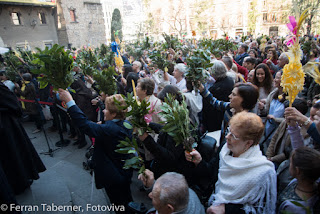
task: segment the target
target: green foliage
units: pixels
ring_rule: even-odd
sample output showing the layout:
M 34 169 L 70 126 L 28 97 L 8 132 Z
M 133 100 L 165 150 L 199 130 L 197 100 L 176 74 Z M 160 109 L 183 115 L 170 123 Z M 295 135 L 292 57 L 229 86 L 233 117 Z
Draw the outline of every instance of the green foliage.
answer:
M 310 14 L 305 20 L 305 21 L 307 24 L 307 35 L 310 35 L 312 28 L 313 25 L 316 24 L 317 18 L 318 15 L 319 17 L 319 12 L 320 0 L 293 0 L 292 3 L 293 6 L 291 10 L 291 13 L 293 13 L 295 17 L 299 17 L 301 13 L 307 9 L 308 9 L 308 13 Z
M 258 16 L 257 4 L 257 0 L 253 0 L 250 4 L 249 8 L 248 17 L 249 23 L 248 21 L 248 26 L 249 30 L 251 33 L 255 33 L 257 19 L 259 15 Z
M 210 52 L 209 50 L 198 49 L 194 51 L 193 51 L 192 55 L 188 58 L 187 57 L 188 70 L 186 76 L 187 79 L 193 82 L 196 88 L 199 88 L 199 83 L 205 83 L 207 79 L 209 76 L 207 69 L 213 66 L 213 63 L 211 63 Z
M 127 117 L 134 128 L 134 133 L 141 135 L 146 132 L 152 132 L 152 129 L 150 128 L 145 120 L 145 115 L 146 115 L 153 112 L 150 112 L 150 106 L 149 108 L 150 103 L 147 103 L 146 100 L 142 100 L 141 102 L 137 102 L 135 98 L 132 93 L 130 95 L 128 92 L 127 97 L 123 96 L 125 100 L 126 104 L 126 106 L 122 108 L 127 108 L 131 109 L 131 110 L 127 112 L 126 117 Z
M 269 41 L 270 39 L 270 37 L 266 35 L 263 35 L 259 37 L 255 40 L 257 41 L 259 45 L 263 42 L 260 41 L 264 38 L 267 40 L 265 41 Z
M 187 108 L 187 104 L 184 100 L 180 106 L 179 101 L 176 100 L 169 94 L 167 98 L 165 98 L 165 102 L 162 104 L 161 109 L 162 110 L 159 114 L 166 122 L 162 130 L 172 137 L 176 143 L 176 147 L 182 143 L 187 151 L 191 152 L 195 144 L 194 143 L 195 141 L 193 136 L 193 130 L 195 129 L 190 122 L 189 117 L 189 112 Z
M 121 142 L 116 146 L 120 149 L 114 150 L 117 152 L 123 154 L 138 154 L 138 156 L 135 156 L 129 159 L 125 160 L 124 169 L 128 169 L 131 168 L 139 170 L 138 174 L 144 173 L 145 169 L 145 166 L 142 158 L 138 152 L 138 144 L 135 138 L 133 137 L 131 141 L 128 137 L 123 141 L 119 141 Z
M 167 61 L 167 56 L 164 51 L 156 50 L 154 50 L 150 56 L 150 59 L 151 57 L 153 63 L 160 69 L 164 71 L 166 67 L 167 69 L 168 67 L 169 66 L 171 62 L 168 59 Z
M 101 71 L 98 71 L 93 74 L 93 77 L 96 82 L 98 86 L 97 87 L 103 92 L 108 95 L 114 95 L 117 89 L 116 80 L 114 76 L 116 75 L 115 68 L 112 66 L 105 69 Z
M 129 129 L 133 129 L 133 133 L 137 135 L 142 135 L 146 132 L 152 132 L 152 129 L 150 128 L 145 120 L 145 116 L 148 114 L 152 114 L 154 110 L 150 110 L 149 105 L 151 104 L 146 102 L 146 100 L 141 101 L 141 103 L 136 100 L 133 95 L 128 93 L 126 98 L 124 95 L 123 98 L 125 99 L 126 105 L 121 107 L 119 101 L 114 99 L 116 104 L 119 109 L 128 109 L 126 108 L 132 109 L 126 113 L 126 117 L 129 118 L 130 123 L 124 122 L 124 126 Z M 121 141 L 118 147 L 121 148 L 115 151 L 124 154 L 130 154 L 137 153 L 138 155 L 130 159 L 126 160 L 124 167 L 126 169 L 130 168 L 139 169 L 139 174 L 145 172 L 145 167 L 142 159 L 138 149 L 138 144 L 134 136 L 131 141 L 128 137 L 125 141 Z
M 174 35 L 169 35 L 165 33 L 162 34 L 162 35 L 165 40 L 165 43 L 163 45 L 163 49 L 168 50 L 170 48 L 174 49 L 172 50 L 177 50 L 181 45 L 181 44 L 178 38 L 173 36 Z
M 109 66 L 114 66 L 115 64 L 114 57 L 115 53 L 113 51 L 112 53 L 111 45 L 108 46 L 104 44 L 102 44 L 100 48 L 99 50 L 98 48 L 98 59 L 100 66 L 106 64 Z
M 20 56 L 23 60 L 26 63 L 30 65 L 31 65 L 32 61 L 34 60 L 34 56 L 32 52 L 28 50 L 24 50 L 20 48 L 18 50 Z
M 150 40 L 148 36 L 146 37 L 145 38 L 143 42 L 142 47 L 143 50 L 151 48 Z
M 120 10 L 116 8 L 113 12 L 112 14 L 111 29 L 111 41 L 115 41 L 115 37 L 114 34 L 118 34 L 118 38 L 119 38 L 121 42 L 123 37 L 122 28 L 122 22 Z
M 74 79 L 72 74 L 73 66 L 73 58 L 70 53 L 70 51 L 65 51 L 63 46 L 60 46 L 56 44 L 50 49 L 47 47 L 42 51 L 37 47 L 38 53 L 34 54 L 35 60 L 32 61 L 32 63 L 39 66 L 39 70 L 38 68 L 31 71 L 36 74 L 42 74 L 38 78 L 41 86 L 44 87 L 50 82 L 55 90 L 59 88 L 65 89 L 71 85 Z
M 22 65 L 21 61 L 18 58 L 13 51 L 8 51 L 4 56 L 4 61 L 5 61 L 7 65 L 6 70 L 6 75 L 10 80 L 14 82 L 18 81 L 18 67 Z
M 237 49 L 237 46 L 232 43 L 231 41 L 224 39 L 219 39 L 215 40 L 209 39 L 204 39 L 200 41 L 199 47 L 201 48 L 210 50 L 211 53 L 216 56 L 222 56 L 223 52 L 228 52 L 229 50 L 233 50 L 233 51 Z
M 97 55 L 89 48 L 84 48 L 79 51 L 77 56 L 76 61 L 79 67 L 85 75 L 89 75 L 92 76 L 96 71 L 98 67 L 99 66 L 100 66 Z

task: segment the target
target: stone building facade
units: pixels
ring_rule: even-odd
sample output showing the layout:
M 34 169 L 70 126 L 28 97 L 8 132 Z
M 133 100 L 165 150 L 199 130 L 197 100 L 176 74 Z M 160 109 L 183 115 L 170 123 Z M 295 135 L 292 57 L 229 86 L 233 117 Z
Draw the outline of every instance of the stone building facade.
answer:
M 55 4 L 31 4 L 18 2 L 14 3 L 11 2 L 9 3 L 5 1 L 0 1 L 0 36 L 3 41 L 4 46 L 14 48 L 12 49 L 21 48 L 33 49 L 36 47 L 43 48 L 47 46 L 51 47 L 53 44 L 58 43 L 58 39 L 56 25 L 56 18 L 55 13 L 56 9 Z
M 73 47 L 79 48 L 85 45 L 90 46 L 97 47 L 106 42 L 106 35 L 104 21 L 104 15 L 102 11 L 102 5 L 99 0 L 58 0 L 57 3 L 58 29 L 59 35 L 59 40 L 60 44 L 66 45 L 66 43 Z

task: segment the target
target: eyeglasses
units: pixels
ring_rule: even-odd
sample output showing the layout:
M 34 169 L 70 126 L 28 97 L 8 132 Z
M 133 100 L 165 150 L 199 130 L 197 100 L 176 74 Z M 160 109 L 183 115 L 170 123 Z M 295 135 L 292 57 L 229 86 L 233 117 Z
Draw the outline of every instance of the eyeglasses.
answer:
M 240 140 L 240 138 L 236 137 L 231 131 L 229 127 L 227 129 L 228 134 L 229 134 L 236 140 Z

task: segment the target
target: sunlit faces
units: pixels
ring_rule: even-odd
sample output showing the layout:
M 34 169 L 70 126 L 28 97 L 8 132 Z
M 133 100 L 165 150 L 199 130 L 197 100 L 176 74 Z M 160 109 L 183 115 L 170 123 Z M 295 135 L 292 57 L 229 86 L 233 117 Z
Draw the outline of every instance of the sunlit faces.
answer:
M 259 83 L 262 83 L 265 79 L 265 71 L 261 68 L 260 68 L 256 70 L 255 74 L 257 78 Z
M 280 87 L 281 79 L 281 72 L 277 72 L 274 80 L 274 86 L 278 88 Z
M 238 93 L 238 88 L 236 88 L 238 87 L 234 88 L 229 96 L 230 102 L 230 107 L 235 109 L 239 109 L 242 108 L 241 105 L 243 101 L 243 99 Z

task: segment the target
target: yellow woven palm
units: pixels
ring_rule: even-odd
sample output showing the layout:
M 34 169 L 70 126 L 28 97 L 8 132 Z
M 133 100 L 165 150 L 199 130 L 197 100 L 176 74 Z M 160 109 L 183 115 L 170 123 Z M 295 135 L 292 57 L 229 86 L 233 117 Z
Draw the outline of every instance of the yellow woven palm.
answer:
M 303 71 L 301 62 L 300 61 L 302 54 L 302 53 L 299 42 L 299 31 L 302 23 L 305 19 L 307 16 L 307 10 L 305 10 L 301 15 L 297 24 L 297 25 L 294 30 L 296 30 L 295 41 L 291 47 L 290 47 L 288 52 L 289 64 L 285 65 L 283 69 L 283 74 L 281 78 L 281 86 L 283 87 L 283 91 L 289 95 L 285 98 L 289 100 L 289 106 L 291 107 L 296 97 L 301 90 L 303 90 L 304 82 L 304 77 L 305 75 Z

